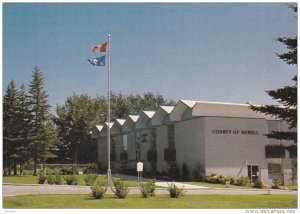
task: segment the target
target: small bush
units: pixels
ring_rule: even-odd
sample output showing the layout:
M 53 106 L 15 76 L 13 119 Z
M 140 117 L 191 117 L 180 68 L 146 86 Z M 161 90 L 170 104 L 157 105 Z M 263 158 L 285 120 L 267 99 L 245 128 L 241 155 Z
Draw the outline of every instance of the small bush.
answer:
M 281 179 L 278 177 L 274 177 L 272 180 L 272 181 L 274 185 L 271 187 L 274 189 L 279 189 L 281 184 Z
M 230 184 L 232 184 L 236 183 L 236 178 L 235 178 L 231 176 L 226 178 L 228 179 L 226 180 L 230 181 Z
M 74 174 L 72 175 L 67 175 L 63 176 L 63 178 L 68 185 L 77 185 L 78 183 L 76 176 Z
M 242 176 L 238 178 L 237 178 L 235 183 L 233 184 L 240 186 L 248 186 L 246 185 L 250 184 L 250 180 L 248 176 Z
M 151 197 L 155 196 L 155 184 L 156 180 L 154 179 L 149 180 L 148 182 L 144 183 L 143 182 L 140 186 L 141 193 L 143 197 L 144 198 L 148 198 L 149 196 L 153 196 Z
M 196 181 L 204 181 L 205 179 L 205 173 L 203 168 L 200 163 L 198 163 L 194 166 L 193 171 L 193 179 Z
M 85 182 L 87 186 L 92 186 L 96 180 L 98 176 L 97 174 L 88 174 L 84 179 Z
M 112 179 L 115 189 L 112 188 L 112 190 L 117 197 L 120 198 L 125 198 L 129 192 L 129 189 L 128 188 L 123 181 L 119 178 L 112 178 Z
M 62 183 L 62 180 L 61 175 L 59 171 L 56 171 L 55 173 L 55 177 L 54 184 L 59 185 L 63 184 Z
M 168 187 L 169 185 L 168 189 L 170 197 L 171 198 L 178 198 L 183 196 L 183 188 L 178 187 L 174 184 L 176 183 L 174 183 L 169 184 L 168 182 Z
M 38 175 L 38 184 L 44 184 L 47 178 L 46 174 L 43 172 L 39 172 Z
M 96 163 L 94 164 L 88 164 L 88 165 L 83 171 L 84 174 L 93 174 L 98 173 L 98 167 Z
M 255 181 L 253 187 L 253 188 L 257 188 L 262 189 L 265 187 L 263 183 L 260 179 L 259 179 Z
M 64 167 L 60 170 L 63 175 L 69 175 L 73 174 L 73 172 L 72 167 Z
M 97 199 L 102 199 L 104 196 L 107 189 L 107 185 L 106 187 L 105 182 L 97 180 L 91 187 L 93 197 Z
M 216 183 L 223 184 L 225 184 L 226 178 L 224 175 L 218 175 L 216 178 Z
M 48 176 L 47 174 L 47 180 L 48 184 L 54 184 L 55 182 L 55 178 L 53 174 L 49 174 Z

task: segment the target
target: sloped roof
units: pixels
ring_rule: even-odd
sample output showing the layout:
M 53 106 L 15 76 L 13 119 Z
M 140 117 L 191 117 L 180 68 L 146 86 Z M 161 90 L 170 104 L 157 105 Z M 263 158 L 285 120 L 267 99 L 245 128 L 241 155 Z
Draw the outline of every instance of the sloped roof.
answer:
M 116 119 L 112 127 L 111 128 L 111 134 L 114 135 L 122 134 L 122 127 L 125 122 L 125 119 Z
M 170 115 L 171 112 L 174 108 L 174 106 L 160 106 L 158 110 L 155 113 L 152 118 L 152 125 L 162 125 L 163 123 L 163 121 L 165 117 Z
M 97 139 L 100 135 L 100 133 L 103 127 L 102 125 L 95 125 L 93 128 L 92 132 L 91 133 L 91 138 L 93 139 Z
M 198 101 L 194 107 L 193 106 L 192 115 L 195 116 L 209 116 L 230 117 L 235 117 L 256 118 L 264 118 L 268 119 L 272 118 L 264 114 L 251 110 L 249 104 L 228 103 L 216 102 L 212 102 Z
M 100 136 L 103 137 L 107 136 L 108 127 L 111 129 L 112 125 L 113 127 L 114 122 L 110 122 L 108 126 L 108 121 L 107 123 L 106 121 L 101 131 Z
M 133 131 L 135 128 L 135 124 L 139 117 L 140 116 L 134 115 L 128 115 L 125 121 L 122 126 L 122 132 L 126 132 L 125 133 Z
M 178 121 L 182 120 L 183 113 L 187 110 L 193 108 L 197 102 L 198 101 L 186 100 L 179 100 L 172 111 L 170 115 L 170 120 L 173 121 Z
M 136 122 L 136 128 L 139 129 L 143 129 L 148 128 L 149 124 L 148 126 L 149 119 L 150 121 L 151 119 L 155 113 L 155 111 L 143 111 L 141 115 Z M 152 126 L 151 122 L 150 124 L 149 122 L 150 126 Z

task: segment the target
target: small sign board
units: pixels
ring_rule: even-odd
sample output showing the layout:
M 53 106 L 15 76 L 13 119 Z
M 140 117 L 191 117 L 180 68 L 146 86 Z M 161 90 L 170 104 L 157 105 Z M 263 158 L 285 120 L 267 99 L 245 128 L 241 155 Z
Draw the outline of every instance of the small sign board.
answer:
M 142 162 L 138 162 L 137 165 L 137 170 L 138 172 L 142 172 L 143 170 L 143 163 Z

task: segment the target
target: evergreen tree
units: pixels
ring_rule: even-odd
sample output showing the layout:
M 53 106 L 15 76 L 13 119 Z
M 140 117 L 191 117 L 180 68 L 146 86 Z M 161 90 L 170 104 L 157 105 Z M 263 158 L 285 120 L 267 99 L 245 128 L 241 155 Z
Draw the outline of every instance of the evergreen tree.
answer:
M 16 167 L 18 155 L 17 151 L 18 139 L 17 140 L 18 132 L 18 128 L 16 125 L 18 121 L 18 106 L 19 108 L 18 92 L 16 88 L 15 82 L 12 80 L 9 84 L 6 91 L 3 101 L 3 166 L 5 170 L 5 174 L 11 174 L 11 168 L 14 167 L 14 174 L 16 174 Z
M 23 173 L 23 166 L 26 161 L 30 159 L 29 147 L 31 139 L 32 133 L 32 122 L 33 118 L 30 109 L 30 101 L 24 85 L 23 84 L 20 88 L 18 99 L 19 101 L 17 121 L 18 122 L 14 125 L 17 127 L 18 131 L 18 137 L 19 141 L 18 148 L 17 148 L 19 156 L 20 172 L 21 176 Z
M 290 86 L 285 86 L 281 88 L 274 90 L 270 90 L 266 92 L 272 99 L 276 100 L 282 105 L 272 105 L 256 106 L 252 105 L 251 109 L 255 111 L 264 113 L 268 115 L 274 116 L 276 118 L 286 121 L 288 124 L 290 129 L 297 127 L 297 75 L 295 75 L 293 79 L 294 85 Z M 288 64 L 297 66 L 297 36 L 293 38 L 281 37 L 276 40 L 287 46 L 286 47 L 289 51 L 286 53 L 280 54 L 276 54 L 279 58 Z M 267 135 L 269 138 L 273 138 L 281 140 L 285 140 L 297 142 L 297 132 L 287 131 L 288 132 L 278 131 L 274 131 Z M 297 13 L 297 5 L 290 5 L 293 11 Z
M 32 133 L 32 139 L 30 147 L 30 151 L 34 161 L 34 175 L 37 175 L 37 165 L 39 160 L 42 160 L 45 164 L 45 160 L 49 155 L 50 148 L 53 147 L 49 145 L 54 142 L 50 139 L 53 133 L 49 131 L 48 126 L 50 119 L 50 106 L 48 103 L 48 95 L 44 87 L 44 81 L 42 73 L 36 65 L 33 71 L 32 81 L 29 86 L 29 94 L 31 110 L 33 116 Z

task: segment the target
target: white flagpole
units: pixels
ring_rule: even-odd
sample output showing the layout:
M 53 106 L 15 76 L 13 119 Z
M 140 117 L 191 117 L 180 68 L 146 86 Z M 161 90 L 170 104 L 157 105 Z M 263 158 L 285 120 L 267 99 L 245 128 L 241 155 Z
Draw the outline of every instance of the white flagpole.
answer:
M 110 157 L 110 39 L 111 35 L 109 33 L 108 38 L 108 127 L 107 134 L 108 152 L 108 168 L 107 172 L 108 180 L 108 185 L 110 185 L 111 179 L 111 174 Z

